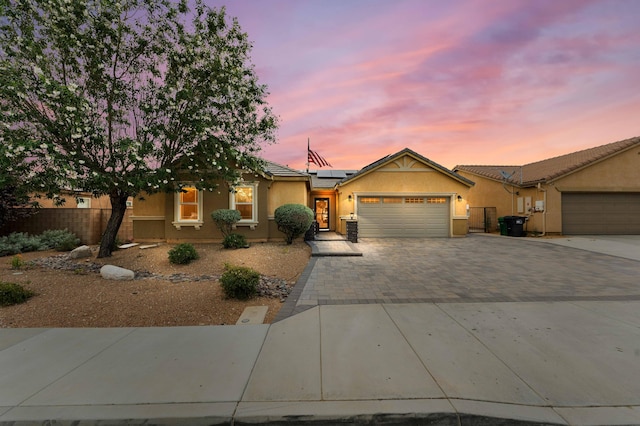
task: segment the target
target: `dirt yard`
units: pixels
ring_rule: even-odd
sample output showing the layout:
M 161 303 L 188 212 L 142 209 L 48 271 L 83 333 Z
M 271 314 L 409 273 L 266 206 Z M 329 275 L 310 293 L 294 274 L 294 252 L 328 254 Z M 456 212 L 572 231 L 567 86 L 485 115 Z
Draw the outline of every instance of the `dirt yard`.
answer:
M 168 260 L 168 251 L 174 245 L 166 244 L 142 250 L 136 247 L 115 251 L 112 257 L 105 259 L 93 258 L 69 261 L 64 254 L 54 251 L 26 253 L 21 255 L 26 266 L 18 270 L 11 268 L 12 256 L 0 257 L 0 281 L 18 283 L 37 294 L 24 304 L 0 308 L 0 327 L 140 327 L 163 326 L 218 325 L 235 324 L 246 306 L 269 306 L 265 323 L 270 323 L 281 307 L 286 294 L 295 283 L 307 264 L 311 253 L 310 247 L 301 240 L 291 245 L 280 243 L 254 243 L 247 249 L 226 250 L 219 244 L 194 244 L 200 258 L 188 265 L 173 265 Z M 260 287 L 272 297 L 264 296 L 245 301 L 225 299 L 217 279 L 222 274 L 226 263 L 231 265 L 252 267 L 265 278 Z M 111 264 L 136 271 L 136 279 L 131 281 L 104 280 L 97 271 L 104 264 Z

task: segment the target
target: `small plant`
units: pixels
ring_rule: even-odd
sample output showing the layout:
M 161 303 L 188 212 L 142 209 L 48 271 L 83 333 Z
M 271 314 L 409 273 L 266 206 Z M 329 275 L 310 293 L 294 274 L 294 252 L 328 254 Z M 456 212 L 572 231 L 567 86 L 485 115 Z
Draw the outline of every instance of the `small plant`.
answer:
M 308 207 L 300 204 L 286 204 L 277 208 L 274 213 L 274 218 L 279 230 L 284 233 L 287 244 L 292 244 L 293 240 L 297 237 L 304 234 L 309 228 L 313 222 L 314 215 L 312 210 Z
M 241 213 L 237 210 L 223 209 L 219 209 L 211 213 L 211 216 L 216 225 L 221 232 L 224 237 L 231 235 L 233 230 L 233 225 L 241 220 Z
M 251 298 L 257 294 L 257 288 L 260 280 L 260 276 L 258 272 L 250 268 L 237 266 L 225 265 L 225 271 L 220 278 L 220 282 L 224 293 L 227 298 L 234 298 L 244 300 Z
M 192 244 L 188 243 L 183 243 L 177 245 L 168 252 L 169 258 L 170 263 L 175 264 L 189 264 L 190 262 L 199 258 L 199 256 L 195 248 Z
M 12 257 L 11 262 L 11 269 L 19 270 L 23 268 L 25 265 L 25 263 L 20 253 Z
M 0 281 L 0 306 L 8 306 L 22 303 L 26 301 L 31 297 L 34 296 L 34 293 L 18 284 L 5 282 Z
M 243 248 L 247 246 L 247 242 L 246 239 L 242 234 L 233 233 L 226 236 L 223 241 L 223 247 L 227 249 L 233 248 L 234 249 Z

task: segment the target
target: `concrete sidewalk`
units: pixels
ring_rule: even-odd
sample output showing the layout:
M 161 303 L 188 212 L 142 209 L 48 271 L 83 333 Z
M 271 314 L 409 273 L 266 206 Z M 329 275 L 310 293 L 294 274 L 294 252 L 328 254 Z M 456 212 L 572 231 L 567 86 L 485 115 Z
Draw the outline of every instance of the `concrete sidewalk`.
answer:
M 616 241 L 587 237 L 547 240 L 473 237 L 462 240 L 428 240 L 416 245 L 410 239 L 397 246 L 387 240 L 358 245 L 365 257 L 313 257 L 300 280 L 311 289 L 323 264 L 352 288 L 380 291 L 382 297 L 396 297 L 375 281 L 389 275 L 383 284 L 405 292 L 415 275 L 422 285 L 413 292 L 450 291 L 471 278 L 475 285 L 442 297 L 450 302 L 464 299 L 465 303 L 379 303 L 352 305 L 299 305 L 305 285 L 297 286 L 287 302 L 297 314 L 271 325 L 154 328 L 70 329 L 0 329 L 0 425 L 63 424 L 168 424 L 175 425 L 244 424 L 332 424 L 341 423 L 455 425 L 489 424 L 640 425 L 640 309 L 637 254 L 640 240 L 633 237 Z M 497 257 L 532 258 L 556 270 L 550 277 L 545 269 L 525 270 L 521 262 L 485 262 L 488 249 Z M 507 297 L 525 298 L 527 292 L 534 294 L 537 302 L 507 301 Z M 470 269 L 462 269 L 459 263 L 445 263 L 464 257 Z M 325 250 L 343 250 L 335 244 L 323 246 Z
M 0 329 L 0 424 L 221 424 L 292 423 L 334 424 L 340 422 L 453 425 L 465 424 L 640 424 L 640 302 L 579 302 L 410 304 L 319 306 L 272 325 L 120 329 Z

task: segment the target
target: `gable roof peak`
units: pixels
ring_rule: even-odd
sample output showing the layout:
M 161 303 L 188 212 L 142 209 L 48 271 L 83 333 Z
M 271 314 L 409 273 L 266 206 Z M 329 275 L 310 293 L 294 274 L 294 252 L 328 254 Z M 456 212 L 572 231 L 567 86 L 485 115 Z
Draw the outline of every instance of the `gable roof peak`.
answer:
M 552 180 L 566 175 L 586 166 L 600 161 L 640 144 L 640 136 L 631 138 L 558 156 L 526 164 L 522 166 L 486 166 L 464 165 L 455 166 L 454 170 L 462 170 L 492 179 L 505 180 L 511 183 L 525 186 Z M 516 173 L 513 177 L 506 179 L 500 174 L 500 170 L 507 172 L 511 170 L 520 169 L 520 173 Z
M 394 154 L 390 154 L 364 167 L 353 175 L 349 176 L 337 183 L 338 186 L 355 179 L 376 169 L 407 154 L 408 154 L 425 164 L 469 186 L 473 186 L 475 184 L 468 179 L 454 172 L 439 164 L 434 162 L 412 150 L 408 148 L 404 148 Z

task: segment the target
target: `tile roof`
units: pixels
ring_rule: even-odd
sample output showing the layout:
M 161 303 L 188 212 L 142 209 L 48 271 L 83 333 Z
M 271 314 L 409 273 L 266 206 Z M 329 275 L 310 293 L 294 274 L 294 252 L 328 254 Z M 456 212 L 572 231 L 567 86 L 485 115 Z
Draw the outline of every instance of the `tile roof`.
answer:
M 436 163 L 408 148 L 404 148 L 404 149 L 394 154 L 388 155 L 366 166 L 354 174 L 340 181 L 339 183 L 343 184 L 364 174 L 382 165 L 406 154 L 413 156 L 428 165 L 448 175 L 457 180 L 470 186 L 474 186 L 474 182 Z
M 487 166 L 475 165 L 460 165 L 455 167 L 454 171 L 466 171 L 481 176 L 498 180 L 505 180 L 510 183 L 523 186 L 534 185 L 539 182 L 548 182 L 568 174 L 579 169 L 605 159 L 640 144 L 640 137 L 632 138 L 552 158 L 519 166 L 507 165 L 491 165 Z
M 266 165 L 265 168 L 265 172 L 270 175 L 274 176 L 283 177 L 305 177 L 309 176 L 305 173 L 267 160 L 265 160 Z

